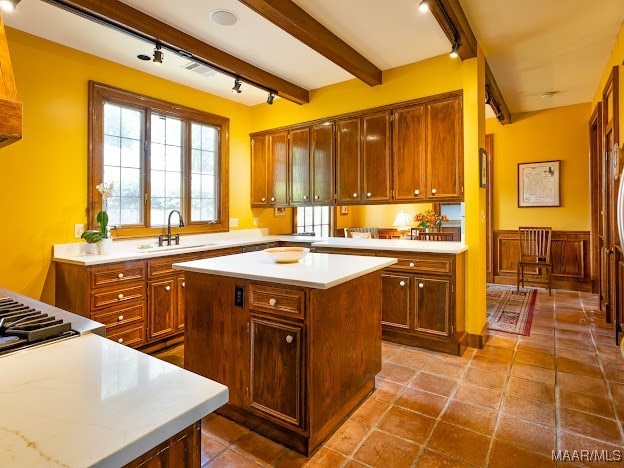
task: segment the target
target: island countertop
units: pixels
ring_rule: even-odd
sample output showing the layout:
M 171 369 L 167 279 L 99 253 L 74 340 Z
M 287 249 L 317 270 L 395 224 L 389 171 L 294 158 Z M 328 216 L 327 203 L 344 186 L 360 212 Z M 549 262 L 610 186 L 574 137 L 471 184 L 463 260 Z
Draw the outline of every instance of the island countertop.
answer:
M 15 466 L 59 466 L 70 467 L 101 466 L 119 467 L 131 461 L 196 422 L 228 401 L 227 387 L 165 362 L 93 334 L 87 334 L 45 346 L 13 353 L 0 358 L 0 395 L 0 464 Z
M 186 271 L 292 285 L 320 289 L 327 289 L 374 271 L 380 270 L 397 262 L 397 258 L 310 253 L 298 262 L 287 264 L 276 263 L 263 252 L 251 252 L 246 253 L 173 264 L 173 268 Z
M 326 247 L 348 249 L 377 250 L 384 250 L 400 252 L 421 252 L 428 253 L 457 254 L 467 250 L 467 246 L 463 243 L 450 241 L 431 241 L 396 239 L 370 239 L 348 238 L 333 237 L 311 244 L 316 248 L 321 248 Z

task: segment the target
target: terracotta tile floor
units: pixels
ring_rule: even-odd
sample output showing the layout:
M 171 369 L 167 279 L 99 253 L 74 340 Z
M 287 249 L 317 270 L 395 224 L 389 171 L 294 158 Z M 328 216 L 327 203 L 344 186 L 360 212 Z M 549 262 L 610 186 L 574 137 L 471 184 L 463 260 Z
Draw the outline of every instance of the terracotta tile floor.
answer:
M 612 330 L 598 310 L 598 300 L 596 295 L 556 290 L 550 298 L 544 290 L 539 290 L 530 338 L 494 332 L 483 350 L 468 349 L 460 358 L 386 342 L 382 343 L 383 367 L 377 378 L 377 388 L 312 458 L 308 459 L 217 415 L 210 415 L 202 421 L 202 464 L 209 467 L 300 466 L 350 467 L 367 466 L 391 468 L 404 466 L 437 467 L 471 466 L 506 467 L 556 466 L 551 457 L 551 450 L 622 450 L 624 446 L 624 360 L 614 343 Z M 180 364 L 181 347 L 158 355 Z M 573 463 L 560 463 L 559 466 L 577 466 Z M 607 464 L 621 467 L 624 462 Z

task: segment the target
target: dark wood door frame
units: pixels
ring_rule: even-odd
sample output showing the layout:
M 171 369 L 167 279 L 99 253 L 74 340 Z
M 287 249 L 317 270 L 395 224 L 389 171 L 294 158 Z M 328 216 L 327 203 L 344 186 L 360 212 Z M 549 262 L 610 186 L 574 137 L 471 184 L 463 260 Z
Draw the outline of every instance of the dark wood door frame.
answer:
M 602 220 L 600 215 L 602 194 L 601 189 L 602 172 L 601 169 L 601 158 L 603 145 L 602 118 L 602 103 L 598 102 L 589 120 L 590 162 L 590 180 L 591 214 L 591 245 L 590 249 L 591 259 L 591 271 L 592 293 L 600 293 L 600 262 L 602 234 L 600 227 Z

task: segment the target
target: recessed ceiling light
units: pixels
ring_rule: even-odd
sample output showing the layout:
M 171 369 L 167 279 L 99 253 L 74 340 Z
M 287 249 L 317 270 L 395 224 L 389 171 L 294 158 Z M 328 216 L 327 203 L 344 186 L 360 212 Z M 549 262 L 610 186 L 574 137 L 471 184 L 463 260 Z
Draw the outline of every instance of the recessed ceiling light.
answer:
M 147 55 L 143 54 L 139 54 L 138 56 L 137 54 L 137 58 L 144 61 L 148 61 L 151 60 L 151 57 Z
M 238 16 L 233 12 L 228 10 L 221 9 L 219 10 L 214 10 L 210 15 L 211 20 L 215 23 L 221 25 L 226 26 L 230 26 L 235 24 L 238 20 Z

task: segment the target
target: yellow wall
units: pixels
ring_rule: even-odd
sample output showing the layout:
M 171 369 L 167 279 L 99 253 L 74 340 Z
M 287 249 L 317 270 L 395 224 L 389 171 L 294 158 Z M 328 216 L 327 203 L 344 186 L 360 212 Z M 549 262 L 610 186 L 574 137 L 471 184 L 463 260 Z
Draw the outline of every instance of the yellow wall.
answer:
M 590 230 L 589 175 L 589 148 L 588 121 L 590 113 L 590 105 L 586 103 L 514 115 L 512 125 L 501 125 L 494 119 L 488 119 L 486 123 L 486 133 L 492 133 L 494 148 L 493 178 L 494 188 L 493 229 L 516 229 L 521 225 L 535 225 L 550 226 L 557 230 Z M 517 208 L 517 163 L 545 161 L 550 160 L 561 160 L 561 207 Z
M 51 248 L 54 243 L 74 242 L 73 229 L 75 223 L 85 223 L 87 165 L 87 81 L 93 80 L 230 117 L 230 217 L 239 217 L 239 228 L 253 227 L 253 215 L 249 205 L 250 191 L 249 133 L 251 116 L 249 107 L 158 78 L 36 37 L 7 27 L 9 46 L 20 99 L 24 106 L 24 136 L 22 140 L 0 150 L 0 210 L 3 220 L 0 224 L 0 286 L 49 301 L 53 299 L 53 276 L 50 269 Z

